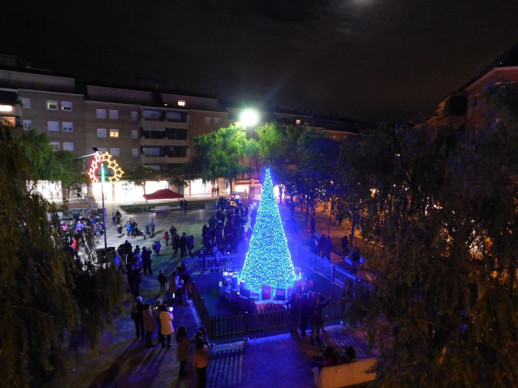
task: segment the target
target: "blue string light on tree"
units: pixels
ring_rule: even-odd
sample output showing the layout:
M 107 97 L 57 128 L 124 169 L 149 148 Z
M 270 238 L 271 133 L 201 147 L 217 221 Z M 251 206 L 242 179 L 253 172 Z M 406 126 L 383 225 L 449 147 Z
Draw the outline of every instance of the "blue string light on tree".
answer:
M 241 272 L 241 281 L 245 282 L 246 289 L 259 293 L 263 285 L 269 285 L 275 289 L 293 287 L 296 277 L 294 268 L 284 231 L 278 207 L 275 198 L 270 170 L 266 169 L 256 222 L 243 268 Z

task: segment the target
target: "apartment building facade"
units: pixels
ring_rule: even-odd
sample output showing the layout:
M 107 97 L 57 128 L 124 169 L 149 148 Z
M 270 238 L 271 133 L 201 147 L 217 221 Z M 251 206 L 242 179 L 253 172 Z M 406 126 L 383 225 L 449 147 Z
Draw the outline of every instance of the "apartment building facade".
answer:
M 101 152 L 108 151 L 126 172 L 138 166 L 146 166 L 159 171 L 166 172 L 189 161 L 193 156 L 193 138 L 199 135 L 212 132 L 238 121 L 239 107 L 225 104 L 213 97 L 186 93 L 163 91 L 153 86 L 141 89 L 79 82 L 76 77 L 4 66 L 0 62 L 0 119 L 13 125 L 47 134 L 52 148 L 73 152 L 84 161 L 85 173 L 92 158 L 93 146 Z M 262 123 L 275 122 L 281 125 L 312 126 L 339 140 L 358 132 L 358 128 L 367 124 L 348 119 L 337 119 L 279 109 L 259 108 Z M 258 194 L 261 186 L 256 174 L 239 178 L 237 190 Z M 188 182 L 184 195 L 210 194 L 212 186 L 199 180 Z M 107 189 L 106 200 L 120 200 L 122 195 L 128 192 L 128 182 L 119 184 L 110 184 Z M 99 188 L 89 186 L 86 191 L 100 198 Z M 222 180 L 218 184 L 223 194 L 229 186 Z M 162 182 L 160 187 L 150 185 L 149 190 L 156 188 L 166 188 L 167 182 Z M 184 188 L 172 188 L 180 192 Z
M 452 92 L 441 101 L 432 115 L 428 118 L 427 123 L 431 126 L 449 126 L 476 132 L 482 130 L 490 121 L 498 118 L 488 116 L 488 111 L 484 101 L 484 93 L 486 88 L 494 84 L 511 83 L 518 83 L 518 45 L 517 45 L 494 61 L 485 69 L 466 83 L 456 91 Z
M 85 157 L 85 171 L 90 160 L 87 156 L 93 153 L 92 148 L 96 147 L 101 152 L 109 152 L 125 170 L 141 165 L 165 172 L 190 160 L 193 155 L 193 137 L 229 125 L 228 115 L 217 99 L 211 97 L 89 84 L 80 84 L 74 77 L 6 69 L 0 69 L 0 118 L 8 124 L 38 131 L 47 134 L 51 147 L 73 152 L 79 157 Z

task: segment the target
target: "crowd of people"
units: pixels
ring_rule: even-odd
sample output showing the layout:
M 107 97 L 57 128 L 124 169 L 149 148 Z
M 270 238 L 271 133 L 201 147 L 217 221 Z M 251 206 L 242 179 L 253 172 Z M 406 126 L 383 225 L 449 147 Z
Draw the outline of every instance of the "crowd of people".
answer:
M 179 371 L 178 378 L 179 380 L 188 376 L 187 366 L 189 358 L 191 345 L 193 347 L 192 358 L 192 366 L 191 373 L 197 372 L 198 388 L 206 387 L 207 380 L 207 370 L 210 360 L 209 341 L 206 329 L 202 325 L 198 328 L 192 340 L 188 336 L 186 327 L 181 322 L 176 324 L 173 312 L 175 305 L 174 299 L 169 305 L 161 299 L 158 299 L 153 302 L 144 302 L 142 296 L 137 296 L 131 310 L 131 318 L 134 322 L 135 327 L 136 339 L 144 341 L 146 346 L 150 348 L 155 346 L 153 343 L 156 334 L 156 344 L 160 344 L 162 349 L 172 347 L 172 339 L 175 332 L 176 348 L 176 358 L 179 364 Z M 175 331 L 175 324 L 178 328 Z
M 130 217 L 122 228 L 120 211 L 113 212 L 112 222 L 117 226 L 118 237 L 128 238 L 117 249 L 116 261 L 127 275 L 128 290 L 136 301 L 132 309 L 131 316 L 135 323 L 136 337 L 145 341 L 146 346 L 152 347 L 154 342 L 164 348 L 173 347 L 172 340 L 176 334 L 177 350 L 177 359 L 180 366 L 179 377 L 183 379 L 188 373 L 186 369 L 189 355 L 194 348 L 192 364 L 197 373 L 200 386 L 204 386 L 206 379 L 206 372 L 209 360 L 208 339 L 203 335 L 204 329 L 200 327 L 195 338 L 188 338 L 186 327 L 180 323 L 174 321 L 173 308 L 188 305 L 192 295 L 192 280 L 183 262 L 169 276 L 157 268 L 153 271 L 152 261 L 153 255 L 158 256 L 163 245 L 171 246 L 173 258 L 179 256 L 183 258 L 197 256 L 203 257 L 212 256 L 218 252 L 224 254 L 236 252 L 242 247 L 246 250 L 257 216 L 257 206 L 249 207 L 240 202 L 219 197 L 217 203 L 217 212 L 203 225 L 200 251 L 195 251 L 195 243 L 194 236 L 179 232 L 173 224 L 155 241 L 155 225 L 151 219 L 147 222 L 143 231 L 139 229 L 136 221 Z M 310 329 L 310 344 L 321 344 L 324 327 L 322 311 L 329 302 L 331 295 L 325 296 L 316 291 L 310 283 L 294 292 L 286 303 L 289 313 L 292 334 L 305 337 Z M 163 298 L 145 303 L 140 295 L 140 286 L 143 274 L 155 275 L 159 294 Z M 313 234 L 315 241 L 314 249 L 317 254 L 330 260 L 330 253 L 333 248 L 330 236 L 319 235 Z M 82 228 L 93 228 L 101 222 L 98 216 L 92 213 L 90 217 L 76 220 L 74 227 L 79 234 Z M 138 236 L 142 236 L 144 240 L 151 237 L 150 247 L 134 245 L 136 241 L 142 244 L 142 240 L 132 240 Z M 343 254 L 351 252 L 346 236 L 342 243 Z M 310 228 L 314 230 L 314 216 Z
M 200 257 L 212 256 L 217 252 L 224 254 L 234 253 L 240 249 L 247 250 L 247 244 L 250 239 L 257 216 L 257 208 L 254 207 L 250 214 L 250 225 L 246 231 L 244 231 L 249 219 L 249 207 L 237 200 L 229 200 L 223 197 L 219 197 L 217 203 L 217 211 L 216 216 L 212 215 L 208 221 L 202 228 L 202 247 L 199 253 Z

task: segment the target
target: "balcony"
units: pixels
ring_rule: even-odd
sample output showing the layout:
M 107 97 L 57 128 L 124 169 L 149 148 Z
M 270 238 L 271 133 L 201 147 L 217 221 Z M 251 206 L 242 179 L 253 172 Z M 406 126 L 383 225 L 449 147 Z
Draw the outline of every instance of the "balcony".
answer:
M 188 129 L 188 123 L 186 122 L 173 121 L 165 120 L 160 120 L 146 119 L 142 118 L 144 119 L 139 120 L 139 123 L 140 127 L 149 128 L 162 129 L 167 128 L 171 128 Z
M 149 156 L 141 155 L 140 159 L 140 163 L 145 164 L 183 164 L 189 161 L 189 158 L 186 156 L 182 157 L 162 156 Z
M 160 138 L 147 138 L 141 137 L 140 141 L 140 145 L 143 146 L 175 146 L 188 147 L 188 140 L 181 140 L 169 139 L 164 137 Z

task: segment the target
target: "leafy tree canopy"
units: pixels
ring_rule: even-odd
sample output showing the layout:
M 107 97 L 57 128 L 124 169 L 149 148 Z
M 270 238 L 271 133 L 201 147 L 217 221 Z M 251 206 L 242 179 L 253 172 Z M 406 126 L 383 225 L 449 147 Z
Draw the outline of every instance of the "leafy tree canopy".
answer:
M 0 127 L 0 199 L 2 206 L 0 213 L 0 248 L 3 253 L 0 257 L 0 301 L 5 311 L 0 317 L 0 378 L 4 387 L 27 387 L 66 386 L 66 373 L 70 352 L 82 339 L 95 344 L 104 327 L 111 324 L 120 307 L 123 294 L 123 280 L 118 270 L 110 265 L 100 266 L 96 263 L 95 240 L 90 229 L 75 235 L 73 227 L 67 230 L 63 229 L 53 207 L 36 192 L 31 189 L 31 182 L 55 173 L 44 169 L 42 160 L 54 161 L 50 148 L 39 142 L 41 138 L 26 133 L 16 134 L 14 128 Z M 77 260 L 68 245 L 73 239 L 77 240 L 81 251 L 81 261 Z
M 194 141 L 195 155 L 189 168 L 199 173 L 202 179 L 213 182 L 222 177 L 228 179 L 231 183 L 241 174 L 249 170 L 249 167 L 244 163 L 251 146 L 252 140 L 247 139 L 245 130 L 241 127 L 233 125 L 226 128 L 222 128 L 217 131 L 195 137 Z
M 362 134 L 355 142 L 355 158 L 349 161 L 351 177 L 362 189 L 367 207 L 362 233 L 365 238 L 382 243 L 366 255 L 368 267 L 364 274 L 372 281 L 349 310 L 351 323 L 364 322 L 373 342 L 381 351 L 378 367 L 378 382 L 384 386 L 453 386 L 514 386 L 517 380 L 518 316 L 517 260 L 518 242 L 518 127 L 516 121 L 504 120 L 480 133 L 460 135 L 450 128 L 441 128 L 435 132 L 425 128 L 382 128 Z

